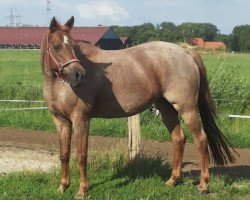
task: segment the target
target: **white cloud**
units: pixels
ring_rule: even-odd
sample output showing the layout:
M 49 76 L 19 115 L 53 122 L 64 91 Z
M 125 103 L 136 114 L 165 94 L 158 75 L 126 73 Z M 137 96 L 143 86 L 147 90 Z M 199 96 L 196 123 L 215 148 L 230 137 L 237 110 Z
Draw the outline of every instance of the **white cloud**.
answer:
M 88 3 L 79 4 L 77 7 L 80 17 L 84 18 L 85 19 L 91 19 L 104 18 L 108 18 L 108 19 L 116 22 L 129 18 L 129 15 L 127 11 L 116 3 L 115 1 L 110 0 L 104 1 L 99 0 L 95 1 L 92 1 Z
M 155 1 L 149 0 L 147 0 L 143 2 L 146 4 L 144 5 L 153 6 L 151 5 L 155 6 L 156 6 L 156 5 L 160 7 L 165 6 L 174 6 L 176 7 L 181 6 L 185 6 L 189 4 L 194 1 L 194 2 L 198 0 L 190 0 L 192 1 L 188 0 L 153 0 Z
M 2 6 L 11 5 L 13 7 L 17 7 L 27 5 L 34 5 L 34 0 L 0 0 L 1 7 Z M 37 5 L 38 3 L 44 5 L 47 3 L 43 0 L 36 0 L 35 4 Z

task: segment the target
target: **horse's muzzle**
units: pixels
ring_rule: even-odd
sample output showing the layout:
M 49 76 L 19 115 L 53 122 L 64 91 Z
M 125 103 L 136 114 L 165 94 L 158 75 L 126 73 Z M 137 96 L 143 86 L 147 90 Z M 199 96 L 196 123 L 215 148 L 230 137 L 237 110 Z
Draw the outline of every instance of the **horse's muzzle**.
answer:
M 72 87 L 76 87 L 80 86 L 80 85 L 83 81 L 86 76 L 86 71 L 80 64 L 80 68 L 78 65 L 74 65 L 74 64 L 72 65 L 67 67 L 63 69 L 62 74 L 62 78 L 66 80 Z
M 70 85 L 73 87 L 78 87 L 83 81 L 86 75 L 86 71 L 84 70 L 75 69 L 75 71 L 74 69 L 71 75 L 72 77 L 70 79 Z

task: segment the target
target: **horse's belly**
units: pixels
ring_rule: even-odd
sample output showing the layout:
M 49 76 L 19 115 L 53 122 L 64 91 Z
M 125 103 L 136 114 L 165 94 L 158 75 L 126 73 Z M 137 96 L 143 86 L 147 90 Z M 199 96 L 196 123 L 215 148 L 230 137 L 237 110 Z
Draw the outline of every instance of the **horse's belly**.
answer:
M 128 111 L 124 111 L 123 109 L 110 109 L 104 110 L 106 109 L 99 110 L 95 109 L 92 113 L 91 117 L 94 118 L 120 118 L 132 116 L 141 112 L 148 108 L 153 103 L 150 103 L 145 106 L 138 108 L 132 110 L 132 109 Z
M 151 106 L 154 101 L 156 97 L 151 95 L 151 94 L 147 95 L 146 96 L 144 92 L 144 95 L 140 94 L 132 94 L 124 96 L 121 96 L 117 98 L 106 99 L 100 98 L 101 100 L 96 104 L 94 109 L 92 113 L 93 113 L 93 117 L 108 118 L 113 118 L 126 117 L 134 115 L 139 113 Z

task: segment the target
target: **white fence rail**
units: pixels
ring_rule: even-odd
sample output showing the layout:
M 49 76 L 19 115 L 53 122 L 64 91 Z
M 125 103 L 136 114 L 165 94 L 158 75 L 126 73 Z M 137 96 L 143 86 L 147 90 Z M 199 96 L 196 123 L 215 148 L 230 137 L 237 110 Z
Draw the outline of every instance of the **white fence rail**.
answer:
M 0 111 L 18 111 L 33 110 L 37 110 L 48 109 L 48 107 L 43 106 L 41 107 L 33 107 L 15 108 L 0 108 Z M 45 103 L 45 101 L 41 100 L 32 100 L 14 99 L 0 99 L 0 102 L 4 102 L 23 103 Z M 250 115 L 246 115 L 230 114 L 222 114 L 218 116 L 220 116 L 230 118 L 248 119 L 250 119 Z M 240 103 L 240 100 L 234 100 L 220 99 L 216 99 L 214 100 L 222 101 L 226 101 L 230 102 L 235 101 L 239 101 Z M 250 101 L 246 101 L 249 102 L 250 102 Z
M 246 119 L 250 119 L 250 116 L 246 115 L 236 115 L 231 114 L 227 115 L 227 117 L 232 118 L 239 118 Z
M 40 100 L 16 100 L 18 99 L 14 100 L 9 100 L 1 99 L 0 102 L 12 102 L 27 103 L 43 103 L 46 101 Z
M 48 109 L 48 107 L 25 107 L 21 108 L 2 108 L 4 109 L 0 108 L 0 111 L 17 111 L 32 110 L 39 110 Z

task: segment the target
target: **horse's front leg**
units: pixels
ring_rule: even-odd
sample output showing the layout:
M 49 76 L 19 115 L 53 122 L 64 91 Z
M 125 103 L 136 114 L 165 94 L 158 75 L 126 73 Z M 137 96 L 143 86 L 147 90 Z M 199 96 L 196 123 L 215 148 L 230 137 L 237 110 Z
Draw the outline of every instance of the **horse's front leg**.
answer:
M 89 121 L 90 122 L 88 117 L 85 116 L 81 117 L 78 116 L 73 122 L 74 131 L 75 137 L 75 141 L 77 149 L 77 160 L 79 165 L 80 175 L 80 187 L 78 192 L 75 197 L 75 199 L 84 199 L 84 195 L 85 195 L 88 189 L 87 170 L 87 164 L 88 144 L 89 125 Z
M 60 118 L 62 117 L 53 116 L 53 118 L 55 125 L 56 125 L 59 136 L 60 150 L 61 170 L 61 180 L 60 185 L 58 189 L 58 191 L 63 192 L 69 187 L 70 183 L 70 176 L 69 165 L 70 155 L 71 135 L 71 131 L 72 123 L 66 119 Z

